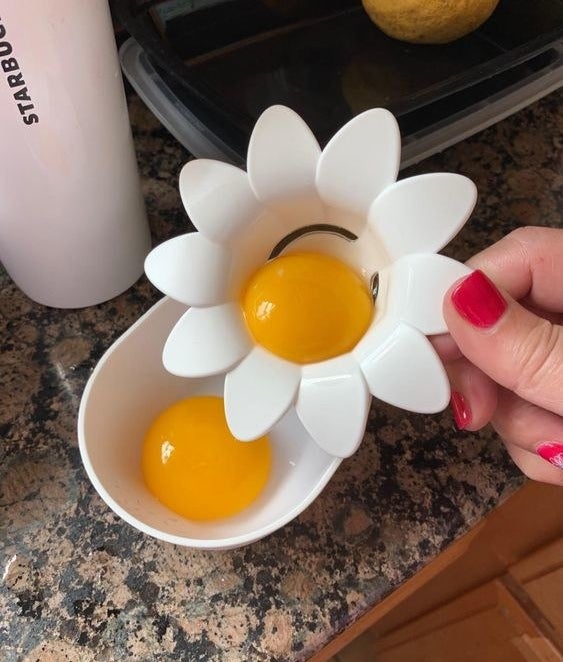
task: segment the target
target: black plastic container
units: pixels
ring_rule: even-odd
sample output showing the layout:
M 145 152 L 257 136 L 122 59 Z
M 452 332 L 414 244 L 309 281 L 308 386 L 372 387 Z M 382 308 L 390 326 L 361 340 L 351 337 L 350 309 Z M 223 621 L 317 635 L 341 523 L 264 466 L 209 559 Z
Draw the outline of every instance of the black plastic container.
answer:
M 188 109 L 191 117 L 222 144 L 230 160 L 243 162 L 251 128 L 263 109 L 280 102 L 293 108 L 307 121 L 322 144 L 348 119 L 369 107 L 384 106 L 397 115 L 405 143 L 519 83 L 560 66 L 563 55 L 557 45 L 563 37 L 563 0 L 502 0 L 490 19 L 474 33 L 445 46 L 410 45 L 387 37 L 371 21 L 357 0 L 323 0 L 296 3 L 267 0 L 212 0 L 196 10 L 193 1 L 142 2 L 138 0 L 115 0 L 114 8 L 123 24 L 143 49 L 155 72 L 177 103 Z M 275 7 L 285 7 L 285 14 Z

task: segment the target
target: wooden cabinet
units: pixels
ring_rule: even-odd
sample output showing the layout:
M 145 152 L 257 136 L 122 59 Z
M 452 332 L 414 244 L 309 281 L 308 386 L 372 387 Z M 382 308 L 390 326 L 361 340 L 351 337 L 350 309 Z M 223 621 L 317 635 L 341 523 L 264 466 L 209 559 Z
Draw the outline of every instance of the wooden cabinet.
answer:
M 563 662 L 563 658 L 557 645 L 558 634 L 543 614 L 535 607 L 519 585 L 514 583 L 509 575 L 492 581 L 431 612 L 394 632 L 375 640 L 371 651 L 366 649 L 366 660 L 373 659 L 382 662 Z M 559 586 L 559 595 L 563 594 L 563 585 Z M 342 662 L 346 662 L 345 652 L 342 656 Z
M 545 547 L 510 568 L 509 573 L 515 582 L 522 587 L 525 596 L 530 599 L 532 608 L 536 608 L 546 621 L 549 628 L 559 636 L 559 646 L 563 649 L 563 537 Z
M 563 488 L 530 482 L 394 593 L 373 609 L 323 651 L 312 658 L 312 662 L 496 662 L 563 662 Z

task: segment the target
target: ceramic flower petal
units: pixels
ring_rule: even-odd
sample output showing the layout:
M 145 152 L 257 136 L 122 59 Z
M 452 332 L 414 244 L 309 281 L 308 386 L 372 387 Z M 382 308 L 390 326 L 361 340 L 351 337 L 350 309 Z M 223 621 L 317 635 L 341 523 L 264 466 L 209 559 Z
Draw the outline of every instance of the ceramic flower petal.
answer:
M 450 173 L 431 173 L 402 180 L 390 186 L 377 197 L 369 210 L 369 223 L 372 229 L 377 232 L 392 259 L 396 259 L 408 253 L 434 253 L 443 248 L 457 233 L 470 216 L 477 199 L 477 192 L 474 183 L 464 176 Z
M 146 258 L 144 268 L 149 279 L 157 288 L 174 299 L 188 305 L 199 306 L 213 305 L 224 301 L 227 290 L 231 261 L 231 255 L 225 248 L 208 240 L 199 233 L 190 233 L 176 237 L 161 244 L 152 250 Z
M 234 370 L 227 374 L 225 381 L 225 408 L 227 423 L 234 436 L 242 441 L 250 441 L 267 433 L 283 416 L 293 401 L 298 388 L 301 373 L 299 366 L 279 358 L 257 346 Z
M 184 377 L 199 377 L 222 373 L 231 368 L 241 360 L 251 349 L 251 342 L 241 316 L 238 304 L 230 303 L 208 308 L 190 308 L 179 320 L 168 337 L 163 354 L 163 362 L 166 369 L 173 374 Z
M 366 342 L 366 336 L 353 352 L 359 362 L 370 391 L 376 398 L 393 405 L 416 413 L 435 413 L 444 409 L 448 404 L 450 397 L 449 382 L 444 368 L 430 341 L 421 333 L 405 323 L 384 322 L 374 325 L 367 333 L 371 342 Z
M 472 270 L 463 264 L 444 256 L 435 254 L 414 254 L 404 256 L 392 264 L 388 271 L 388 281 L 387 299 L 389 303 L 389 314 L 411 325 L 426 335 L 445 333 L 447 329 L 442 312 L 442 303 L 445 295 L 450 286 L 459 279 L 469 274 Z
M 265 203 L 293 197 L 301 197 L 313 194 L 316 198 L 315 177 L 317 164 L 321 151 L 316 139 L 306 123 L 292 110 L 284 106 L 278 105 L 269 108 L 258 118 L 250 139 L 247 162 L 250 183 L 258 199 Z
M 366 214 L 377 195 L 396 180 L 400 162 L 400 135 L 397 123 L 393 115 L 386 110 L 379 108 L 367 111 L 355 117 L 336 133 L 324 149 L 317 168 L 317 187 L 322 200 L 328 204 L 361 214 Z
M 247 174 L 243 171 L 231 165 L 217 161 L 205 159 L 199 159 L 188 162 L 181 170 L 179 182 L 181 199 L 187 212 L 196 228 L 212 242 L 227 243 L 249 227 L 260 212 L 260 205 L 251 189 Z
M 302 379 L 296 404 L 297 413 L 305 428 L 320 447 L 327 452 L 338 457 L 347 457 L 353 454 L 361 442 L 364 434 L 371 398 L 364 378 L 355 359 L 350 353 L 324 362 L 303 367 Z

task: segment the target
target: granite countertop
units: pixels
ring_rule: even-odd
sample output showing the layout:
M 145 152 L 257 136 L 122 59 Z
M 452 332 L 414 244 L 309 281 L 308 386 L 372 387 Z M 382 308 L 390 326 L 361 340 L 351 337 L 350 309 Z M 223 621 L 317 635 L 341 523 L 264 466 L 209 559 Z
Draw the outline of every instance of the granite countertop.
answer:
M 209 662 L 304 660 L 399 586 L 524 482 L 490 428 L 477 434 L 457 432 L 449 412 L 434 416 L 410 415 L 377 402 L 373 403 L 365 440 L 356 455 L 345 461 L 321 496 L 302 515 L 276 533 L 246 548 L 225 552 L 194 551 L 155 540 L 124 524 L 98 497 L 81 466 L 75 429 L 78 405 L 85 382 L 104 350 L 160 296 L 144 278 L 123 295 L 102 305 L 81 310 L 53 310 L 30 302 L 3 273 L 0 277 L 0 324 L 2 348 L 0 359 L 0 661 L 33 661 L 202 660 Z M 461 261 L 521 224 L 562 226 L 562 175 L 563 93 L 555 93 L 483 132 L 410 169 L 408 174 L 438 171 L 465 173 L 476 182 L 481 196 L 471 221 L 446 251 Z M 180 168 L 189 156 L 133 96 L 129 104 L 145 195 L 155 243 L 184 232 L 189 225 L 178 195 L 177 180 Z

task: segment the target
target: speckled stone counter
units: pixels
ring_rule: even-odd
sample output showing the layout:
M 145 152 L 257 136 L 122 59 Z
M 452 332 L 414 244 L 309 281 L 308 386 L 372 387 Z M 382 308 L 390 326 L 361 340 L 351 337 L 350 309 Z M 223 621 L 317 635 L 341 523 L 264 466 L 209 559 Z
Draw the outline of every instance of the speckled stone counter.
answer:
M 0 437 L 0 661 L 204 661 L 211 662 L 304 660 L 426 564 L 523 483 L 491 429 L 475 434 L 456 432 L 449 412 L 434 416 L 411 415 L 374 402 L 365 439 L 357 454 L 345 462 L 324 492 L 305 513 L 275 534 L 252 546 L 229 552 L 201 552 L 173 546 L 142 535 L 114 515 L 95 493 L 81 466 L 75 430 L 78 405 L 85 382 L 104 349 L 160 297 L 144 278 L 122 296 L 97 307 L 74 311 L 50 310 L 30 302 L 4 275 L 0 275 Z M 472 219 L 447 252 L 461 261 L 521 224 L 562 226 L 562 175 L 563 95 L 558 92 L 476 136 L 412 168 L 409 174 L 445 170 L 466 174 L 479 185 L 480 199 Z M 189 226 L 176 189 L 179 170 L 189 156 L 133 97 L 130 103 L 144 190 L 155 242 L 184 232 Z

